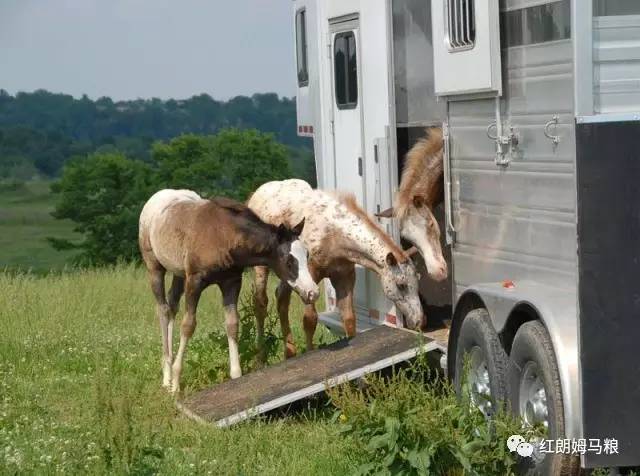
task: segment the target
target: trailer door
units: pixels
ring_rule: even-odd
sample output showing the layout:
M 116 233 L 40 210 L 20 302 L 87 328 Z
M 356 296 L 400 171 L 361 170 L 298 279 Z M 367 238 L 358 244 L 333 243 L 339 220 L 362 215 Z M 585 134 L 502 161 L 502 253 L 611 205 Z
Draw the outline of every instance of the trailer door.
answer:
M 330 21 L 330 50 L 332 66 L 330 71 L 333 97 L 331 126 L 333 139 L 333 155 L 336 189 L 354 193 L 359 203 L 364 203 L 364 176 L 363 143 L 361 108 L 361 91 L 359 47 L 359 21 L 357 17 L 341 18 Z

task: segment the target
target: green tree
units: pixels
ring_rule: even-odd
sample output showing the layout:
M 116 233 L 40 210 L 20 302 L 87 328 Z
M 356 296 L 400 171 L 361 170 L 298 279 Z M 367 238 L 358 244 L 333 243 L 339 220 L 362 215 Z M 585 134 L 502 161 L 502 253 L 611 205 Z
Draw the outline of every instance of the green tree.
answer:
M 80 243 L 75 243 L 50 237 L 51 244 L 58 249 L 66 249 L 73 248 L 81 250 L 78 259 L 81 264 L 100 265 L 115 263 L 120 260 L 127 261 L 136 260 L 139 254 L 137 247 L 138 217 L 142 205 L 153 189 L 153 175 L 150 167 L 139 161 L 134 161 L 116 153 L 90 155 L 85 159 L 77 159 L 67 164 L 61 179 L 51 187 L 58 196 L 54 214 L 55 218 L 72 220 L 75 224 L 75 230 L 83 234 L 85 239 Z
M 225 130 L 214 136 L 185 135 L 164 143 L 155 143 L 151 155 L 151 164 L 129 159 L 120 153 L 108 152 L 91 155 L 84 159 L 76 159 L 65 166 L 61 178 L 53 187 L 57 200 L 54 216 L 61 219 L 70 219 L 76 224 L 75 230 L 85 235 L 80 244 L 52 238 L 51 243 L 58 249 L 76 248 L 82 250 L 79 259 L 82 264 L 100 265 L 140 259 L 137 246 L 138 218 L 143 205 L 153 192 L 163 188 L 184 188 L 193 190 L 204 196 L 222 195 L 243 200 L 265 181 L 286 179 L 290 174 L 286 148 L 270 135 L 253 130 Z
M 183 135 L 166 143 L 158 143 L 153 146 L 152 159 L 157 167 L 157 178 L 156 182 L 167 188 L 186 188 L 191 189 L 205 196 L 224 195 L 238 200 L 244 200 L 262 183 L 273 180 L 280 180 L 291 176 L 286 147 L 276 141 L 272 135 L 250 130 L 226 129 L 214 136 Z

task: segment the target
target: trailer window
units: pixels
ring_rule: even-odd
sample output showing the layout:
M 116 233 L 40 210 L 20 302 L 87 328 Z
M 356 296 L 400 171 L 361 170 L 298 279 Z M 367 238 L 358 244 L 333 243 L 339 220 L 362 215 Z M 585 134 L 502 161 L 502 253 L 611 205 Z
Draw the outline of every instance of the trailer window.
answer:
M 341 109 L 348 109 L 357 107 L 358 95 L 358 78 L 357 63 L 356 44 L 354 32 L 350 31 L 337 34 L 334 41 L 334 71 L 335 93 L 337 106 Z
M 570 39 L 571 35 L 571 9 L 570 0 L 562 0 L 556 2 L 503 12 L 501 16 L 501 44 L 503 48 L 536 44 L 554 41 Z
M 474 0 L 446 0 L 447 9 L 448 32 L 447 37 L 450 52 L 466 50 L 473 48 L 475 44 L 476 33 Z
M 594 16 L 613 16 L 636 15 L 640 14 L 640 2 L 637 0 L 596 0 L 594 3 Z
M 297 68 L 298 84 L 300 88 L 308 85 L 309 76 L 308 71 L 307 44 L 306 12 L 305 9 L 301 9 L 296 14 L 296 46 Z

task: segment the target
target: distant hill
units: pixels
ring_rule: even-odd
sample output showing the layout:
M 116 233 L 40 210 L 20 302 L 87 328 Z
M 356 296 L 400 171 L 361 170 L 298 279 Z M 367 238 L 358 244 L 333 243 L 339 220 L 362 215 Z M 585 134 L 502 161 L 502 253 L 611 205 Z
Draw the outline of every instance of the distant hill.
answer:
M 15 97 L 0 89 L 0 178 L 26 179 L 38 175 L 49 177 L 57 176 L 65 162 L 72 157 L 97 151 L 120 150 L 130 157 L 147 161 L 151 142 L 165 140 L 187 133 L 211 134 L 228 127 L 253 128 L 274 134 L 278 141 L 290 147 L 292 167 L 300 176 L 314 175 L 310 141 L 296 136 L 295 99 L 280 97 L 276 93 L 256 94 L 250 97 L 239 96 L 227 101 L 217 101 L 205 93 L 182 100 L 141 99 L 128 101 L 117 101 L 104 97 L 94 101 L 85 96 L 79 99 L 68 95 L 39 90 L 32 93 L 18 93 Z

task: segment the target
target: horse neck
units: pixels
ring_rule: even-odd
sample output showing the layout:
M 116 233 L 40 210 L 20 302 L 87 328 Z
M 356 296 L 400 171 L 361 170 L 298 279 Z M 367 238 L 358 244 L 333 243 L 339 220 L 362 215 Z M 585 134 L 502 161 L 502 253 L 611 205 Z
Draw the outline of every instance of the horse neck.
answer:
M 352 216 L 345 220 L 340 220 L 334 225 L 339 231 L 340 237 L 336 252 L 339 256 L 380 274 L 385 265 L 385 259 L 389 252 L 400 251 L 392 249 L 396 246 L 391 246 L 390 239 L 384 236 L 382 231 L 367 223 L 359 217 L 354 221 Z
M 434 206 L 441 201 L 441 197 L 443 190 L 443 176 L 444 176 L 442 152 L 427 156 L 425 166 L 414 172 L 416 175 L 416 187 L 420 188 L 421 193 L 429 206 Z
M 238 248 L 236 265 L 245 267 L 252 266 L 272 266 L 275 262 L 277 258 L 277 250 L 278 242 L 275 228 L 269 225 L 257 226 L 254 224 L 250 230 L 243 230 L 241 240 L 241 244 Z
M 443 163 L 443 155 L 442 150 L 435 153 L 410 157 L 403 174 L 397 197 L 396 208 L 397 215 L 401 218 L 405 216 L 411 205 L 414 196 L 423 196 L 428 206 L 432 208 L 443 201 L 444 194 L 443 183 L 444 174 Z M 418 149 L 415 154 L 420 154 Z

